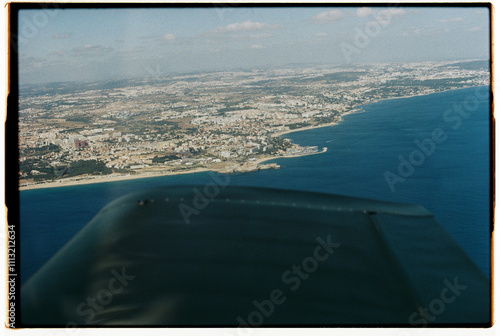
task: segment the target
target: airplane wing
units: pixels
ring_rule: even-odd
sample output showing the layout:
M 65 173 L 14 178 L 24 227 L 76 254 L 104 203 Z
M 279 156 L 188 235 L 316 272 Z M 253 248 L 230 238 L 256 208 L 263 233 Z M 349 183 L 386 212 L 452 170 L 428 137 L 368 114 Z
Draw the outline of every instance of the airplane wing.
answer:
M 418 205 L 399 204 L 342 196 L 307 192 L 231 186 L 215 184 L 204 186 L 163 187 L 129 194 L 109 204 L 22 287 L 21 320 L 23 326 L 127 326 L 278 326 L 283 325 L 380 326 L 487 326 L 491 325 L 491 282 L 427 210 Z

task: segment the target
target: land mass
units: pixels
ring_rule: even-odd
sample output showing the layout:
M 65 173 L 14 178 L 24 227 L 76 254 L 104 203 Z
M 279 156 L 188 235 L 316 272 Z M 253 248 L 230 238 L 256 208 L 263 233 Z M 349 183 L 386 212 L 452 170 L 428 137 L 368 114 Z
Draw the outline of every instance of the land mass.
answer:
M 322 153 L 317 147 L 300 146 L 283 136 L 287 133 L 338 124 L 346 114 L 358 111 L 357 106 L 381 100 L 434 93 L 442 91 L 490 84 L 490 71 L 488 62 L 484 61 L 482 66 L 467 66 L 475 62 L 433 62 L 404 64 L 383 64 L 336 67 L 321 66 L 312 68 L 203 73 L 157 78 L 135 79 L 87 84 L 62 83 L 20 87 L 19 131 L 20 189 L 29 189 L 208 171 L 224 173 L 249 172 L 261 169 L 279 168 L 278 164 L 264 164 L 273 159 Z

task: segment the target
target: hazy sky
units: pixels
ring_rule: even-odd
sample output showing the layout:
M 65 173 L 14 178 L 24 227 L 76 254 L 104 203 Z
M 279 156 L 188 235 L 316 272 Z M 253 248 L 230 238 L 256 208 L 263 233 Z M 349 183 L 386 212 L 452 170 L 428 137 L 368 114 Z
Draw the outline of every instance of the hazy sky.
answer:
M 239 68 L 279 67 L 292 63 L 350 64 L 376 62 L 432 61 L 489 58 L 489 9 L 482 7 L 450 7 L 446 8 L 402 7 L 335 7 L 259 8 L 211 7 L 207 8 L 96 9 L 54 9 L 20 10 L 19 15 L 19 67 L 21 84 L 60 81 L 89 81 L 136 76 L 160 76 L 174 72 L 189 72 L 203 70 L 228 70 Z

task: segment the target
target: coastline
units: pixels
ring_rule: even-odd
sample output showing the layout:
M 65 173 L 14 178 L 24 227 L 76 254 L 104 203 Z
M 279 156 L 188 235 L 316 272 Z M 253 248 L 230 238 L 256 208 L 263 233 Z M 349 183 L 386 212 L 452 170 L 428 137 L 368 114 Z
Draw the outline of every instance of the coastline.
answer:
M 428 93 L 421 93 L 417 94 L 398 97 L 394 97 L 386 98 L 375 100 L 371 102 L 365 103 L 358 106 L 355 108 L 361 108 L 361 106 L 372 104 L 388 100 L 402 99 L 411 98 L 429 95 L 443 93 L 451 91 L 474 88 L 475 87 L 479 87 L 486 86 L 484 85 L 477 86 L 471 85 L 473 86 L 465 86 L 460 88 L 448 89 L 445 90 Z M 487 86 L 491 86 L 491 83 L 490 85 L 486 85 Z
M 266 158 L 259 159 L 253 162 L 256 164 L 258 164 L 277 159 L 284 159 L 293 158 L 302 157 L 320 154 L 327 152 L 327 148 L 325 147 L 324 146 L 323 150 L 311 153 L 294 155 L 286 156 L 282 156 L 267 158 Z M 320 127 L 316 127 L 314 128 L 318 128 Z
M 306 126 L 306 127 L 289 130 L 277 132 L 272 134 L 271 136 L 273 137 L 277 137 L 292 133 L 310 130 L 320 128 L 334 126 L 338 124 L 342 120 L 338 120 L 340 121 L 337 121 L 325 124 L 312 126 Z
M 319 128 L 335 126 L 342 122 L 343 121 L 343 117 L 350 114 L 359 113 L 362 111 L 360 107 L 354 107 L 354 108 L 341 114 L 340 114 L 339 118 L 340 119 L 333 122 L 319 125 L 312 126 L 308 126 L 291 130 L 282 131 L 274 133 L 270 136 L 275 137 L 276 137 L 292 133 L 306 131 Z M 370 103 L 367 104 L 371 104 L 371 101 Z
M 70 186 L 99 183 L 114 182 L 155 177 L 181 175 L 212 171 L 217 172 L 218 170 L 201 167 L 182 171 L 170 171 L 158 172 L 140 173 L 132 175 L 102 175 L 68 178 L 68 180 L 61 180 L 21 186 L 20 184 L 19 191 Z M 465 87 L 429 93 L 423 93 L 400 97 L 392 97 L 376 100 L 352 107 L 352 109 L 340 114 L 339 119 L 333 122 L 314 126 L 308 126 L 291 130 L 282 131 L 274 133 L 270 136 L 277 137 L 292 133 L 306 131 L 314 129 L 335 126 L 342 122 L 344 116 L 356 113 L 362 113 L 363 106 L 388 100 L 410 98 L 429 95 L 451 91 L 471 88 L 476 86 Z M 251 162 L 252 165 L 258 165 L 271 160 L 279 159 L 294 158 L 304 156 L 320 154 L 326 152 L 324 148 L 322 151 L 311 153 L 288 156 L 272 156 L 259 158 Z
M 162 172 L 140 173 L 132 175 L 116 175 L 112 174 L 108 175 L 100 175 L 69 178 L 66 180 L 61 180 L 41 183 L 24 186 L 19 186 L 19 191 L 28 190 L 62 187 L 100 183 L 114 182 L 147 178 L 166 176 L 171 176 L 207 172 L 211 171 L 217 173 L 221 173 L 220 171 L 213 169 L 199 167 L 201 168 L 197 168 L 183 171 L 174 171 L 176 172 L 168 171 Z M 258 165 L 271 160 L 278 159 L 294 158 L 299 157 L 320 154 L 325 152 L 328 150 L 324 149 L 320 151 L 312 153 L 284 156 L 272 156 L 260 158 L 250 163 L 253 165 L 258 166 Z
M 171 171 L 156 173 L 146 173 L 130 175 L 101 175 L 82 177 L 75 180 L 61 180 L 36 184 L 25 186 L 19 186 L 19 191 L 37 189 L 61 187 L 81 185 L 100 183 L 113 182 L 146 178 L 165 176 L 170 176 L 203 172 L 210 171 L 209 169 L 205 168 L 198 168 L 190 170 L 173 172 Z

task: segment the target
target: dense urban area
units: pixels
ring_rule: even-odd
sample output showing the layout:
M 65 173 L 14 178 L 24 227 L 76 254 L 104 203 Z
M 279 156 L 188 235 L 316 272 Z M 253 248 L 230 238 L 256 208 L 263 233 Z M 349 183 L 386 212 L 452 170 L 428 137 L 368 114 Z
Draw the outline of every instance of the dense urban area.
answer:
M 359 110 L 361 105 L 384 99 L 419 95 L 460 88 L 490 84 L 489 61 L 458 62 L 440 62 L 338 66 L 296 66 L 284 69 L 267 69 L 197 73 L 91 83 L 59 83 L 21 86 L 19 104 L 19 175 L 21 188 L 57 182 L 63 185 L 67 181 L 93 181 L 100 177 L 149 176 L 209 170 L 225 173 L 254 171 L 259 169 L 280 168 L 278 164 L 263 164 L 268 159 L 320 153 L 326 149 L 299 146 L 282 136 L 287 132 L 338 123 L 345 114 Z

